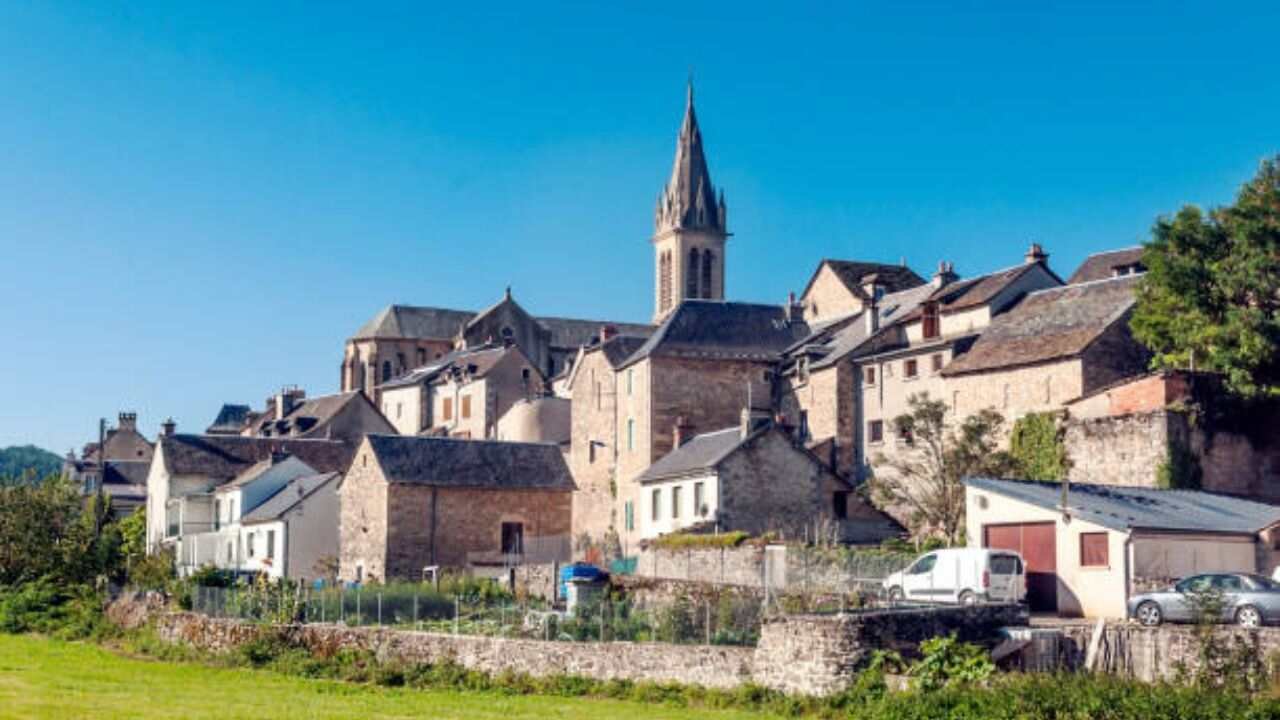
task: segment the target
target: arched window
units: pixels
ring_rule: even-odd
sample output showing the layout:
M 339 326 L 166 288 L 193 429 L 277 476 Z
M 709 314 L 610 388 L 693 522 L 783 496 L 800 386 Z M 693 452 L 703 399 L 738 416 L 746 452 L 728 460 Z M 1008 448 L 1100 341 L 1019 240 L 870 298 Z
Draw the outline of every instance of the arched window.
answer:
M 685 298 L 695 298 L 699 297 L 698 290 L 698 277 L 700 266 L 699 251 L 695 248 L 690 250 L 688 262 L 686 269 L 686 287 Z
M 659 307 L 660 311 L 664 311 L 670 308 L 672 301 L 672 260 L 670 251 L 665 251 L 661 253 L 659 260 Z
M 702 297 L 708 299 L 712 299 L 712 286 L 714 255 L 713 251 L 707 250 L 703 252 L 702 277 Z
M 391 379 L 392 371 L 392 366 L 389 360 L 384 360 L 382 364 L 382 382 L 386 382 Z

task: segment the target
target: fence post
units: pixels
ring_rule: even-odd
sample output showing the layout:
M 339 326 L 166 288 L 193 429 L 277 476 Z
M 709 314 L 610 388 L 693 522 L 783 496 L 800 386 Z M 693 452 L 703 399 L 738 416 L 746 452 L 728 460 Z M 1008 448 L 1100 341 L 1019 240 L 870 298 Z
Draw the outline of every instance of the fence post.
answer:
M 600 619 L 600 642 L 605 642 L 605 611 L 607 603 L 607 600 L 601 602 Z
M 459 597 L 455 595 L 455 608 L 453 628 L 453 633 L 455 636 L 458 634 L 459 614 Z
M 320 614 L 321 622 L 323 625 L 326 621 L 325 606 L 325 594 L 322 588 L 319 593 Z
M 378 615 L 377 620 L 378 627 L 382 627 L 382 595 L 381 590 L 378 594 L 377 611 Z
M 418 604 L 419 600 L 417 591 L 414 595 L 413 612 L 413 620 L 415 629 L 421 629 L 418 619 Z
M 345 585 L 339 588 L 339 609 L 340 613 L 339 622 L 345 625 Z
M 356 609 L 355 622 L 357 626 L 362 625 L 361 594 L 361 588 L 356 588 Z

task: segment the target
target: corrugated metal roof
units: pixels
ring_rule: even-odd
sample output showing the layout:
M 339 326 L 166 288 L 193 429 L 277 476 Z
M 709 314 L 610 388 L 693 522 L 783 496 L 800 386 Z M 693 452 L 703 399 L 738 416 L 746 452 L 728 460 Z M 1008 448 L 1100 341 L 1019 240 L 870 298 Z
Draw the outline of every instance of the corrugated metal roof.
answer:
M 1253 534 L 1280 521 L 1280 507 L 1229 496 L 1200 491 L 1071 483 L 1068 489 L 1068 511 L 1072 516 L 1115 530 L 1137 529 L 1240 534 Z M 972 477 L 965 482 L 970 487 L 991 492 L 1045 509 L 1056 510 L 1061 508 L 1062 487 L 1059 483 Z

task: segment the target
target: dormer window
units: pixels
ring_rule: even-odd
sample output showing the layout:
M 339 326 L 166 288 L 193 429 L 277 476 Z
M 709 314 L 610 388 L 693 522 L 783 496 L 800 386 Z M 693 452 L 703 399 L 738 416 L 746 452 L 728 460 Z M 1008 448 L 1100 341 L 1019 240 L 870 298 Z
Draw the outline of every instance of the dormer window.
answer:
M 936 338 L 940 336 L 940 325 L 939 308 L 937 302 L 931 302 L 924 305 L 923 310 L 922 330 L 924 339 Z

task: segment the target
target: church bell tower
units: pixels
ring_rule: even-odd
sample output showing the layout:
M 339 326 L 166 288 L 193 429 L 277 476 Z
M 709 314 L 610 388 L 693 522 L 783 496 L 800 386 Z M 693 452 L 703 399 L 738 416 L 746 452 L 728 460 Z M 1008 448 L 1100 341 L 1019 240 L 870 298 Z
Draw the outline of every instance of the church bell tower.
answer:
M 659 196 L 655 213 L 655 230 L 652 240 L 655 252 L 655 309 L 653 323 L 659 324 L 685 299 L 723 300 L 725 295 L 724 261 L 726 241 L 730 234 L 727 230 L 727 211 L 722 191 L 718 197 L 711 181 L 694 108 L 692 83 L 688 85 L 686 109 L 678 137 L 671 177 Z

